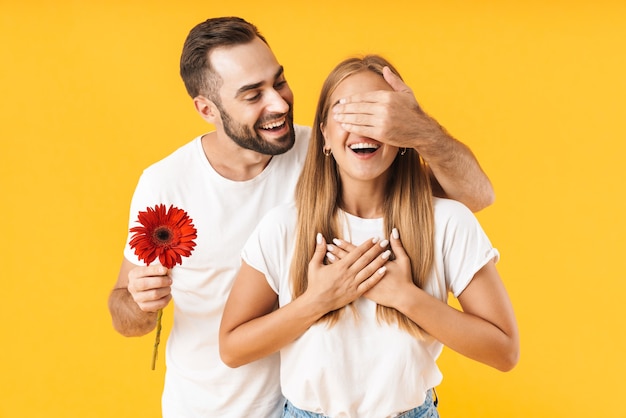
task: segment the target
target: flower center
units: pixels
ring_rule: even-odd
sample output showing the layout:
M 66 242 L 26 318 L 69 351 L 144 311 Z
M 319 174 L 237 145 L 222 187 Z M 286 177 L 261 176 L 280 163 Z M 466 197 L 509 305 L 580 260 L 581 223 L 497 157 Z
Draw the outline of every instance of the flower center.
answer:
M 160 245 L 165 245 L 169 244 L 172 238 L 172 231 L 168 228 L 165 226 L 160 226 L 154 230 L 153 236 Z

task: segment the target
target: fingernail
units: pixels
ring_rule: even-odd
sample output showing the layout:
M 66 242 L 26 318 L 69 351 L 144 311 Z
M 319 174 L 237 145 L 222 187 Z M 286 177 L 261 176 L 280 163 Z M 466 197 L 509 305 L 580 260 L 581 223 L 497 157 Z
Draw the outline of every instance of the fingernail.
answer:
M 389 241 L 385 239 L 386 240 L 384 240 L 380 242 L 380 246 L 384 248 L 385 247 L 389 244 Z
M 380 275 L 384 274 L 386 270 L 386 266 L 383 266 L 377 270 L 377 273 Z
M 391 251 L 389 250 L 386 251 L 380 256 L 384 259 L 388 259 L 390 257 Z
M 378 237 L 374 237 L 372 240 L 372 243 L 376 244 L 379 240 L 379 239 Z
M 343 245 L 342 244 L 341 240 L 340 240 L 336 238 L 335 238 L 332 240 L 335 245 L 339 246 Z
M 392 235 L 394 239 L 399 239 L 399 233 L 397 229 L 398 228 L 393 228 L 392 231 Z
M 333 251 L 335 247 L 333 245 L 329 244 L 327 246 L 327 250 L 331 252 Z
M 321 244 L 323 238 L 321 233 L 318 233 L 316 236 L 316 240 L 317 244 Z
M 336 257 L 331 253 L 327 253 L 326 256 L 330 261 L 335 261 L 336 259 Z

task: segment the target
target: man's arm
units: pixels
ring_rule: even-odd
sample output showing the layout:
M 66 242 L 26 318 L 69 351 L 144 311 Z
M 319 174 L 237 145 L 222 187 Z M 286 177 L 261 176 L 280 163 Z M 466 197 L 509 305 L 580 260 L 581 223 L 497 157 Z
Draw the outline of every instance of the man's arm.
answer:
M 415 148 L 428 165 L 434 178 L 433 187 L 435 195 L 448 197 L 462 202 L 473 211 L 477 212 L 493 203 L 495 197 L 492 185 L 473 154 L 467 146 L 454 138 L 433 118 L 426 114 L 418 104 L 411 89 L 385 66 L 383 73 L 386 80 L 395 91 L 379 91 L 354 95 L 343 99 L 333 108 L 335 120 L 342 122 L 342 127 L 347 131 L 375 139 L 398 147 Z
M 426 162 L 430 170 L 433 192 L 436 196 L 452 198 L 463 203 L 475 213 L 494 203 L 495 195 L 491 182 L 480 166 L 472 151 L 466 145 L 449 135 L 446 130 L 431 118 L 432 122 L 439 128 L 433 128 L 429 137 L 429 142 L 424 141 L 419 145 L 414 146 Z
M 142 336 L 152 331 L 156 325 L 157 311 L 167 305 L 171 298 L 171 279 L 168 275 L 168 271 L 165 267 L 158 265 L 146 267 L 137 266 L 124 258 L 117 281 L 109 297 L 108 305 L 112 320 L 114 329 L 124 336 Z

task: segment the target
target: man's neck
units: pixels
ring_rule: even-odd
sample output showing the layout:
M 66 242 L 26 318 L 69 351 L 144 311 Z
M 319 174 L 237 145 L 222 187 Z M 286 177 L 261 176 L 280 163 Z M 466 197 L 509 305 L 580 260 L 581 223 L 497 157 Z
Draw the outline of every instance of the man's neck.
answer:
M 263 154 L 250 150 L 242 148 L 225 135 L 219 135 L 216 130 L 207 134 L 202 137 L 202 146 L 206 157 L 211 165 L 222 177 L 235 181 L 247 181 L 259 175 L 265 168 L 273 156 Z

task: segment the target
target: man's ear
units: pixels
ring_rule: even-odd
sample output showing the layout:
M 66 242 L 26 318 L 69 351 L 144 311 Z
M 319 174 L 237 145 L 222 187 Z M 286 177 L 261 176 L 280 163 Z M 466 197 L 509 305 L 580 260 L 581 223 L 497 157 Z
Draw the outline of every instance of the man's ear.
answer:
M 220 113 L 217 107 L 214 102 L 207 98 L 201 95 L 194 97 L 193 101 L 196 109 L 200 116 L 208 122 L 214 124 L 216 120 L 220 119 Z

